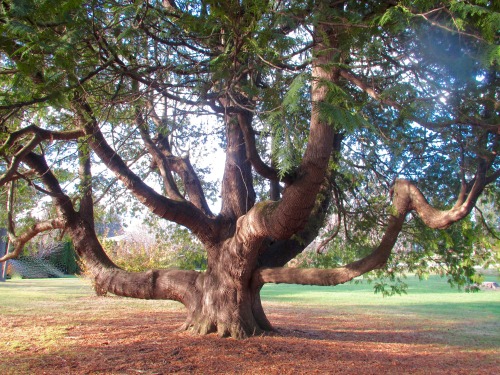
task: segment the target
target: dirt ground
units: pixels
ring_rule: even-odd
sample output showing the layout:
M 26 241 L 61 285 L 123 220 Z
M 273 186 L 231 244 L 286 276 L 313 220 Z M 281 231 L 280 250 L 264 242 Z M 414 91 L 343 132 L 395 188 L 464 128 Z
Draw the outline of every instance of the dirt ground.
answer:
M 402 322 L 393 317 L 341 314 L 332 314 L 331 310 L 300 308 L 286 308 L 281 305 L 267 306 L 268 317 L 277 329 L 275 334 L 240 341 L 219 338 L 215 335 L 200 337 L 184 332 L 173 332 L 183 322 L 184 310 L 174 308 L 163 311 L 138 311 L 133 310 L 115 311 L 111 314 L 95 316 L 88 310 L 57 316 L 45 316 L 35 321 L 29 316 L 3 322 L 3 328 L 13 332 L 26 332 L 25 339 L 32 337 L 30 330 L 45 327 L 43 345 L 35 340 L 29 344 L 21 340 L 15 345 L 0 346 L 0 360 L 9 362 L 7 374 L 265 374 L 500 374 L 500 355 L 496 350 L 479 346 L 450 344 L 453 327 L 434 326 L 432 321 L 408 324 L 408 318 Z M 60 329 L 62 323 L 63 332 L 53 332 L 49 328 Z

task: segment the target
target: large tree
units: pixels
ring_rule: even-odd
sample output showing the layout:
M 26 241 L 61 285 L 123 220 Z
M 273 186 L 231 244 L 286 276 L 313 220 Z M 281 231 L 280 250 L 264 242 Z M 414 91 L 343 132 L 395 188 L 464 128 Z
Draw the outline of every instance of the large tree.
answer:
M 0 182 L 7 206 L 7 226 L 13 252 L 1 259 L 18 256 L 26 242 L 42 231 L 60 229 L 70 236 L 79 255 L 84 259 L 100 290 L 128 297 L 177 300 L 188 309 L 184 328 L 203 334 L 211 332 L 241 338 L 273 329 L 262 308 L 259 292 L 264 283 L 335 285 L 387 266 L 403 227 L 405 240 L 431 229 L 443 229 L 469 216 L 483 194 L 495 211 L 498 204 L 500 165 L 497 155 L 500 148 L 499 95 L 498 2 L 481 0 L 469 1 L 237 1 L 5 0 L 0 3 L 1 158 Z M 94 230 L 94 202 L 112 194 L 121 186 L 154 215 L 189 229 L 206 249 L 208 263 L 206 272 L 164 269 L 133 274 L 117 267 L 103 249 Z M 284 267 L 316 238 L 332 214 L 336 223 L 329 237 L 342 233 L 348 263 L 331 269 L 311 269 Z M 221 144 L 225 152 L 219 214 L 213 213 L 206 195 L 212 188 L 190 161 L 210 158 L 213 142 Z M 15 196 L 22 190 L 51 198 L 53 210 L 43 219 L 16 228 Z M 402 252 L 413 261 L 430 252 L 411 245 Z M 447 242 L 432 251 L 461 252 Z M 113 205 L 128 204 L 124 198 L 112 200 Z

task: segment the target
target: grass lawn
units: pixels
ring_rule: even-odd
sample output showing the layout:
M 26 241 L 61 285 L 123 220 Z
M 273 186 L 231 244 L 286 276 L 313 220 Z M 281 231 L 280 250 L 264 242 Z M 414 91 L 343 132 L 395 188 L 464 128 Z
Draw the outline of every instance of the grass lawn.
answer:
M 170 301 L 149 301 L 115 297 L 95 297 L 88 281 L 76 277 L 60 279 L 16 279 L 0 284 L 0 374 L 34 374 L 57 373 L 91 374 L 166 373 L 220 373 L 257 374 L 312 373 L 358 373 L 357 367 L 362 362 L 370 361 L 374 374 L 427 373 L 459 374 L 497 373 L 491 369 L 500 369 L 500 291 L 484 291 L 469 293 L 450 288 L 445 280 L 433 275 L 422 283 L 412 276 L 408 278 L 408 295 L 389 297 L 376 296 L 371 285 L 354 283 L 333 287 L 318 287 L 291 285 L 265 285 L 262 291 L 263 304 L 270 320 L 278 330 L 278 335 L 250 339 L 236 344 L 230 339 L 222 340 L 212 335 L 200 337 L 174 332 L 185 316 L 183 305 Z
M 358 284 L 350 283 L 333 287 L 306 286 L 296 285 L 279 285 L 269 284 L 264 286 L 262 293 L 262 300 L 274 304 L 282 304 L 313 309 L 325 308 L 330 309 L 331 313 L 343 315 L 367 315 L 380 318 L 387 317 L 397 322 L 402 327 L 407 327 L 417 323 L 420 327 L 429 328 L 438 324 L 449 327 L 450 339 L 454 344 L 500 348 L 500 290 L 469 293 L 450 287 L 445 278 L 434 275 L 423 281 L 410 275 L 406 280 L 408 287 L 407 294 L 385 297 L 374 293 L 372 286 L 366 283 Z M 487 280 L 497 281 L 497 277 L 491 277 Z

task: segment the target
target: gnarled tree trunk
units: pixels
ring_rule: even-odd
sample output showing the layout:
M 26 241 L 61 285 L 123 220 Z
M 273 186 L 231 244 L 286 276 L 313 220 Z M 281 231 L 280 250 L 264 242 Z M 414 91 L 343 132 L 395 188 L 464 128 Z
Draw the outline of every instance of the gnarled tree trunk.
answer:
M 272 328 L 265 315 L 260 302 L 260 286 L 255 285 L 252 278 L 257 267 L 257 256 L 263 248 L 263 243 L 255 242 L 250 245 L 243 243 L 235 236 L 208 249 L 209 256 L 208 267 L 205 272 L 178 270 L 154 270 L 138 273 L 125 271 L 116 266 L 106 255 L 91 227 L 75 211 L 68 226 L 68 231 L 73 241 L 77 252 L 84 259 L 88 269 L 92 273 L 97 288 L 117 295 L 147 299 L 170 299 L 183 303 L 187 310 L 187 319 L 181 328 L 201 334 L 217 332 L 219 336 L 230 336 L 236 338 L 242 338 L 262 333 Z
M 206 272 L 199 275 L 197 282 L 199 288 L 194 305 L 188 306 L 188 317 L 182 328 L 202 334 L 213 332 L 217 332 L 219 336 L 231 336 L 237 338 L 241 338 L 263 333 L 272 329 L 262 309 L 260 302 L 260 288 L 252 288 L 252 276 L 255 269 L 256 257 L 245 257 L 242 251 L 242 245 L 233 238 L 225 242 L 219 249 L 220 256 L 210 260 Z M 257 247 L 250 250 L 255 254 L 259 251 Z

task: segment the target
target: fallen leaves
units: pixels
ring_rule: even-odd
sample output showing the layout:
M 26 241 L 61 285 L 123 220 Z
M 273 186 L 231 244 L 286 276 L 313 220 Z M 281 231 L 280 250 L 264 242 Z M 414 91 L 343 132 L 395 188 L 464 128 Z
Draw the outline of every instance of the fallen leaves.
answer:
M 74 309 L 61 316 L 32 321 L 29 316 L 16 318 L 16 324 L 7 324 L 0 315 L 0 323 L 10 328 L 0 334 L 0 357 L 12 365 L 2 368 L 3 374 L 45 374 L 60 373 L 83 374 L 302 374 L 402 374 L 496 374 L 500 366 L 497 349 L 474 348 L 451 345 L 447 340 L 447 328 L 436 325 L 433 329 L 414 323 L 402 322 L 390 317 L 363 315 L 336 315 L 333 311 L 305 308 L 307 313 L 274 305 L 267 307 L 268 316 L 277 329 L 276 333 L 240 341 L 219 338 L 215 335 L 195 336 L 185 332 L 176 333 L 174 329 L 181 325 L 184 315 L 183 309 L 170 309 L 160 312 L 129 309 L 117 313 L 112 307 L 114 302 L 111 298 L 98 299 L 100 310 L 98 320 L 85 310 L 85 315 Z M 49 331 L 57 334 L 50 337 L 51 345 L 43 345 L 40 338 Z M 9 339 L 17 341 L 18 347 L 5 346 Z M 107 302 L 111 306 L 106 313 Z

